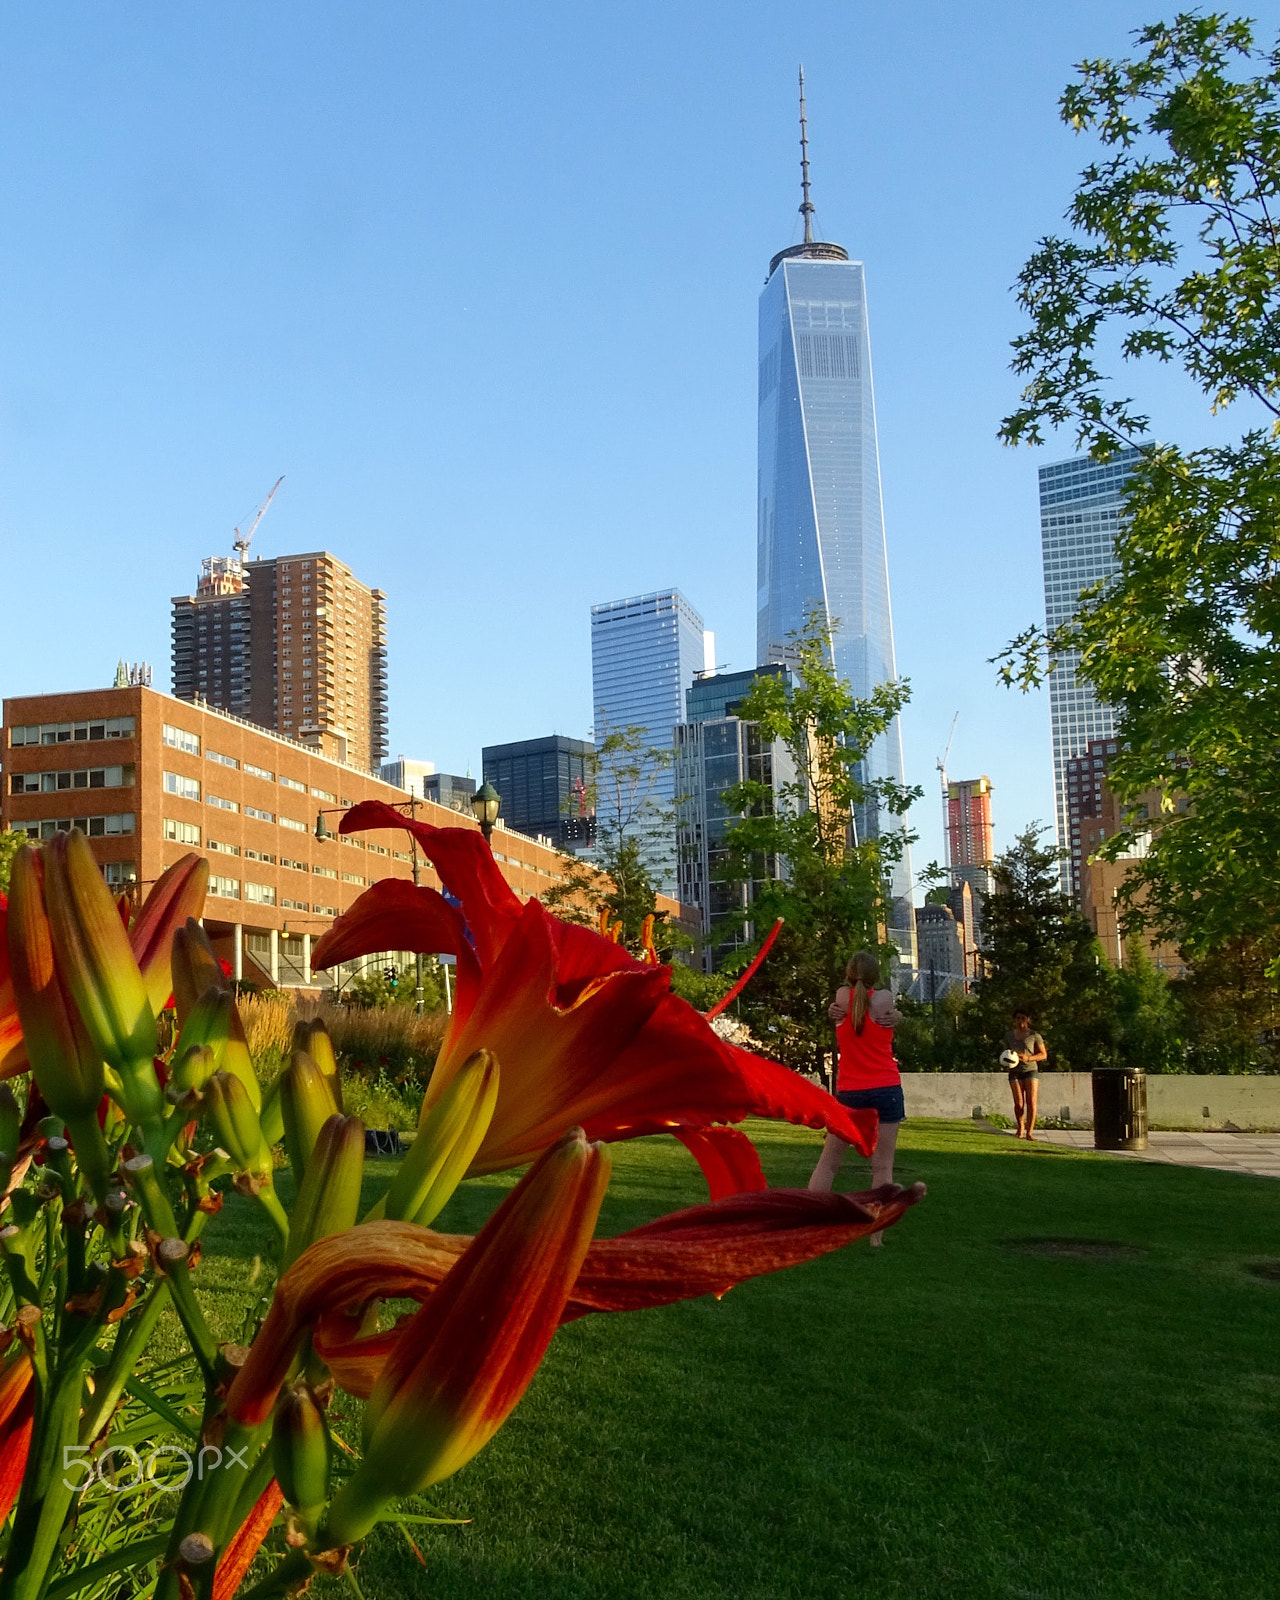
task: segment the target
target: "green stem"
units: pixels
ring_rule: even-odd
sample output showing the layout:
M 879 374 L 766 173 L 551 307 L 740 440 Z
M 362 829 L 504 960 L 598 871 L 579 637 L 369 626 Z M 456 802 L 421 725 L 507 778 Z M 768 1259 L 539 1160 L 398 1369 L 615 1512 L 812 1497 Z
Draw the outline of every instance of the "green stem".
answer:
M 121 1325 L 106 1370 L 95 1379 L 95 1393 L 82 1421 L 80 1432 L 81 1443 L 91 1444 L 107 1425 L 140 1356 L 150 1340 L 169 1294 L 168 1280 L 159 1280 L 154 1284 L 140 1313 L 130 1321 Z
M 305 1553 L 298 1551 L 290 1554 L 265 1578 L 241 1596 L 238 1600 L 280 1600 L 291 1593 L 299 1582 L 311 1576 L 313 1571 Z
M 273 1185 L 269 1182 L 263 1184 L 256 1197 L 266 1211 L 279 1233 L 282 1244 L 287 1246 L 290 1228 L 289 1221 Z
M 49 1393 L 39 1396 L 30 1454 L 0 1581 L 0 1600 L 40 1600 L 48 1585 L 57 1547 L 79 1476 L 67 1449 L 76 1445 L 81 1382 L 79 1364 L 59 1372 Z

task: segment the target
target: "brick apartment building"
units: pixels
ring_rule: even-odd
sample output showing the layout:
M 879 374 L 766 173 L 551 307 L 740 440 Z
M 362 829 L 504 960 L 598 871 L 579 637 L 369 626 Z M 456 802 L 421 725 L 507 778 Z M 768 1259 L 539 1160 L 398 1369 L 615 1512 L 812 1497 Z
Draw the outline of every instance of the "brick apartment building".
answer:
M 143 892 L 181 855 L 196 849 L 208 858 L 211 876 L 204 925 L 237 976 L 262 984 L 310 987 L 312 943 L 377 879 L 413 877 L 409 836 L 398 830 L 338 838 L 341 809 L 368 798 L 401 804 L 406 794 L 368 772 L 203 704 L 188 703 L 145 687 L 131 687 L 5 699 L 0 744 L 3 775 L 0 824 L 41 839 L 74 825 L 86 832 L 109 885 Z M 561 877 L 565 861 L 555 850 L 499 826 L 491 843 L 502 874 L 521 899 L 537 898 Z M 420 799 L 418 818 L 439 825 L 477 827 L 473 818 Z M 420 861 L 420 882 L 440 888 L 434 869 Z M 322 811 L 332 838 L 316 839 L 317 816 Z M 681 908 L 667 900 L 663 905 L 677 918 Z

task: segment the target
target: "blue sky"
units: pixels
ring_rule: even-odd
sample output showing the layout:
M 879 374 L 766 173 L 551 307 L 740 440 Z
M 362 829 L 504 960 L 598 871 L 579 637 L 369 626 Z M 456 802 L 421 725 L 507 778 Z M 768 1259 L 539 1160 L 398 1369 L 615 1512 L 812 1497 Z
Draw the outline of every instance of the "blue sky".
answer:
M 986 658 L 1042 611 L 1035 467 L 1070 450 L 1006 451 L 994 435 L 1016 395 L 1006 346 L 1020 323 L 1008 288 L 1037 237 L 1054 227 L 1089 151 L 1057 122 L 1056 99 L 1078 58 L 1123 52 L 1130 29 L 1162 13 L 1153 0 L 1077 0 L 1066 8 L 1009 3 L 517 5 L 63 2 L 0 14 L 0 428 L 0 526 L 6 607 L 0 637 L 0 689 L 5 695 L 106 684 L 118 658 L 149 659 L 169 687 L 169 596 L 184 592 L 283 471 L 287 479 L 256 540 L 264 555 L 325 546 L 390 595 L 392 750 L 478 771 L 481 744 L 557 731 L 580 735 L 590 726 L 589 604 L 675 583 L 716 629 L 719 661 L 741 668 L 754 660 L 756 302 L 770 254 L 799 237 L 794 69 L 806 63 L 817 223 L 866 263 L 899 668 L 914 686 L 904 730 L 909 780 L 924 785 L 917 864 L 942 853 L 934 764 L 958 710 L 951 773 L 991 775 L 1000 845 L 1028 821 L 1053 816 L 1046 701 L 1001 691 Z M 1166 385 L 1159 431 L 1193 444 L 1206 428 L 1198 404 Z M 1280 7 L 1251 7 L 1274 38 Z

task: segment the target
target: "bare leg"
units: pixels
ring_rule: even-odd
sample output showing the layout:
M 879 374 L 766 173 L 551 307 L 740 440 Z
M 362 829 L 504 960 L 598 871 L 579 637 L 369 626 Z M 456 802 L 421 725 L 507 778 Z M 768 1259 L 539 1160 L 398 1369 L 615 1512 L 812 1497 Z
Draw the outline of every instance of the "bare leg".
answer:
M 872 1169 L 873 1189 L 893 1182 L 893 1167 L 900 1122 L 879 1123 L 877 1141 L 872 1157 Z M 882 1231 L 871 1234 L 869 1243 L 873 1246 L 882 1246 L 884 1241 Z
M 1038 1104 L 1038 1079 L 1032 1078 L 1026 1081 L 1024 1085 L 1024 1091 L 1026 1099 L 1026 1108 L 1025 1122 L 1026 1130 L 1025 1137 L 1029 1140 L 1033 1140 L 1033 1132 L 1036 1120 Z
M 815 1191 L 830 1192 L 849 1145 L 833 1134 L 827 1133 L 822 1153 L 809 1182 L 808 1189 Z
M 1016 1080 L 1011 1080 L 1010 1085 L 1013 1101 L 1015 1124 L 1015 1136 L 1021 1138 L 1023 1133 L 1024 1105 L 1023 1084 Z

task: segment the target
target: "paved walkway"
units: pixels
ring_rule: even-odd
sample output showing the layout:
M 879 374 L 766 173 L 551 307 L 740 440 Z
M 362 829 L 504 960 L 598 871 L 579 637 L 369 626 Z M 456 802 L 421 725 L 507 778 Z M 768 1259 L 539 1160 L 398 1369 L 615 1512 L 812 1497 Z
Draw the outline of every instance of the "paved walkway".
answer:
M 1118 1151 L 1104 1153 L 1128 1158 L 1280 1178 L 1280 1134 L 1173 1131 L 1157 1131 L 1148 1134 L 1148 1148 L 1144 1151 Z M 1035 1140 L 1056 1145 L 1093 1150 L 1093 1130 L 1036 1129 Z

